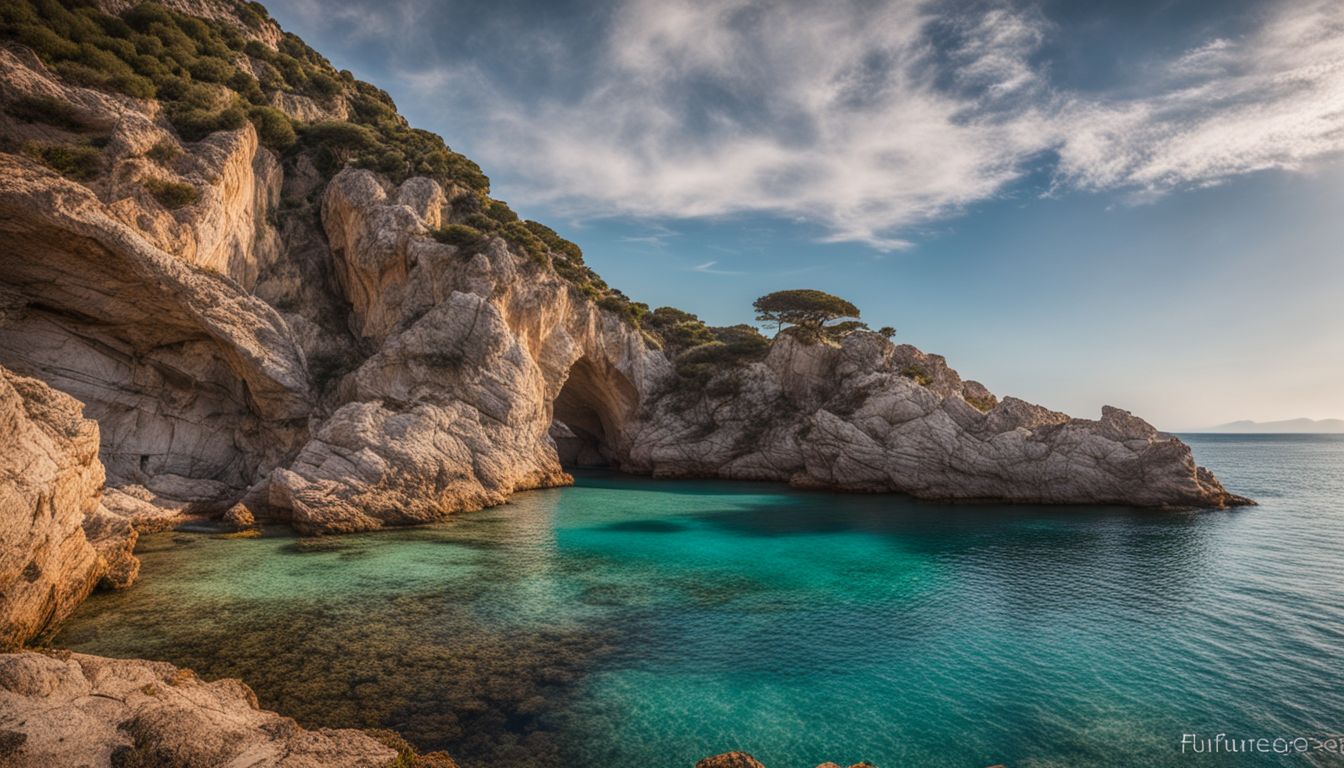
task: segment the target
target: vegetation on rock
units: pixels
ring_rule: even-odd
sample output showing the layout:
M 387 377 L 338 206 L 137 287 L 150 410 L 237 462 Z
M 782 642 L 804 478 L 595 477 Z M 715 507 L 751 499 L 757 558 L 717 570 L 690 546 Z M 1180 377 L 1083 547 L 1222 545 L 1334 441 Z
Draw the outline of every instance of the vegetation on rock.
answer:
M 194 203 L 199 200 L 200 194 L 198 189 L 190 184 L 154 178 L 148 178 L 143 181 L 143 185 L 162 206 L 170 210 L 174 210 Z
M 102 171 L 103 163 L 100 151 L 91 145 L 83 144 L 45 144 L 30 142 L 24 146 L 22 153 L 74 181 L 86 181 L 96 177 Z
M 160 165 L 166 166 L 170 164 L 180 157 L 183 153 L 179 146 L 174 142 L 170 140 L 164 140 L 156 143 L 145 153 L 146 157 Z
M 758 321 L 773 323 L 781 330 L 785 324 L 796 326 L 811 337 L 821 337 L 826 324 L 841 318 L 859 318 L 860 310 L 847 300 L 815 289 L 795 289 L 774 292 L 758 298 L 753 304 Z M 837 329 L 842 333 L 866 326 L 859 324 Z
M 911 379 L 922 386 L 927 386 L 933 382 L 933 376 L 922 366 L 912 364 L 906 366 L 900 371 L 901 375 Z
M 76 132 L 88 130 L 92 127 L 84 120 L 76 107 L 60 99 L 43 95 L 28 95 L 17 98 L 6 106 L 5 111 L 10 115 L 25 122 L 40 123 Z

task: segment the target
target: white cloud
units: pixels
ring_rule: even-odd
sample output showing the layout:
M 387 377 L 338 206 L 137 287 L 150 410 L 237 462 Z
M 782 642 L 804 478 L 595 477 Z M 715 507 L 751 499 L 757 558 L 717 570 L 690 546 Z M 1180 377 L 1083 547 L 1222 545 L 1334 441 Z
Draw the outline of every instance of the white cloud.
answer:
M 1089 189 L 1123 188 L 1148 197 L 1186 186 L 1205 186 L 1240 174 L 1269 169 L 1301 169 L 1311 161 L 1344 150 L 1344 4 L 1332 0 L 1313 3 L 1297 2 L 1285 6 L 1258 31 L 1239 41 L 1214 40 L 1178 58 L 1170 68 L 1170 82 L 1160 83 L 1157 94 L 1126 101 L 1070 101 L 1057 120 L 1062 129 L 1058 177 L 1065 183 Z
M 911 229 L 1001 194 L 1035 159 L 1056 152 L 1055 189 L 1122 190 L 1136 200 L 1264 169 L 1296 169 L 1344 149 L 1344 2 L 1286 0 L 1266 14 L 1257 31 L 1239 39 L 1216 38 L 1155 67 L 1163 76 L 1109 93 L 1070 93 L 1052 84 L 1034 57 L 1055 30 L 1039 13 L 997 0 L 957 6 L 911 0 L 836 0 L 826 3 L 753 0 L 621 0 L 578 93 L 524 100 L 507 97 L 478 68 L 471 73 L 485 118 L 471 148 L 484 167 L 508 172 L 519 204 L 543 203 L 567 217 L 631 215 L 656 219 L 762 212 L 820 224 L 828 241 L 862 241 L 884 251 L 906 246 Z M 427 95 L 436 81 L 431 73 L 422 85 Z

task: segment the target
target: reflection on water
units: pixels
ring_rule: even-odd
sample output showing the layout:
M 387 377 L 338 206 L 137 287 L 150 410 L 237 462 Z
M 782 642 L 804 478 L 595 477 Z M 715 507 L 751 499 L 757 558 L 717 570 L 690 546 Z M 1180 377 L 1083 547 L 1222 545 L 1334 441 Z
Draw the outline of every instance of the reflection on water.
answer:
M 1088 766 L 1179 765 L 1182 732 L 1320 735 L 1344 726 L 1344 698 L 1332 682 L 1344 648 L 1344 591 L 1337 578 L 1344 526 L 1336 501 L 1344 490 L 1344 441 L 1288 442 L 1195 440 L 1197 455 L 1234 489 L 1263 499 L 1265 506 L 1228 513 L 1159 513 L 1130 510 L 928 504 L 901 497 L 796 493 L 775 485 L 654 481 L 600 474 L 582 476 L 579 487 L 524 494 L 508 505 L 428 528 L 303 541 L 273 530 L 266 538 L 229 540 L 179 532 L 142 539 L 143 581 L 126 592 L 97 595 L 65 628 L 56 643 L 89 652 L 166 659 L 211 676 L 241 676 L 269 706 L 311 725 L 380 725 L 395 728 L 425 749 L 447 748 L 466 766 L 686 766 L 702 755 L 747 748 L 772 767 L 867 759 L 884 766 L 1047 765 Z M 1237 757 L 1236 765 L 1326 763 Z

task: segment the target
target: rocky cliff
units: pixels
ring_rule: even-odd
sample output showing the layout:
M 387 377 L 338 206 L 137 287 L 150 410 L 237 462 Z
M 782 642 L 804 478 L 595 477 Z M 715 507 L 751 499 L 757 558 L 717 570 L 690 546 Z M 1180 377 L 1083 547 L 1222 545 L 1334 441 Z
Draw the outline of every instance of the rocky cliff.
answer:
M 0 368 L 0 431 L 6 442 L 0 453 L 0 581 L 0 649 L 15 647 L 61 622 L 100 581 L 114 587 L 126 586 L 134 579 L 140 565 L 131 552 L 138 534 L 132 517 L 108 511 L 103 494 L 104 472 L 98 459 L 99 431 L 96 422 L 82 417 L 79 402 L 34 379 L 22 377 Z
M 38 428 L 6 449 L 15 467 L 33 450 L 52 459 L 46 487 L 69 488 L 62 514 L 6 553 L 7 578 L 23 572 L 41 540 L 55 541 L 64 587 L 34 603 L 13 638 L 29 634 L 97 581 L 90 546 L 74 534 L 100 509 L 158 526 L 185 514 L 271 517 L 313 534 L 424 522 L 501 502 L 516 491 L 570 482 L 560 457 L 662 476 L 772 479 L 812 488 L 905 492 L 930 498 L 1217 507 L 1244 502 L 1195 465 L 1188 447 L 1123 411 L 1107 407 L 1099 420 L 1074 419 L 962 380 L 941 358 L 858 329 L 835 342 L 785 334 L 769 344 L 752 329 L 709 329 L 691 316 L 632 303 L 585 267 L 578 248 L 491 198 L 480 170 L 431 135 L 408 128 L 382 92 L 341 73 L 250 5 L 219 2 L 128 7 L 110 2 L 88 13 L 6 11 L 0 64 L 0 364 L 19 374 L 7 392 L 10 414 L 29 413 L 42 381 L 82 403 L 87 421 L 54 437 Z M 5 505 L 6 526 L 31 515 L 44 491 L 32 485 Z M 80 44 L 64 49 L 31 29 L 44 24 Z M 106 500 L 94 454 L 106 470 Z

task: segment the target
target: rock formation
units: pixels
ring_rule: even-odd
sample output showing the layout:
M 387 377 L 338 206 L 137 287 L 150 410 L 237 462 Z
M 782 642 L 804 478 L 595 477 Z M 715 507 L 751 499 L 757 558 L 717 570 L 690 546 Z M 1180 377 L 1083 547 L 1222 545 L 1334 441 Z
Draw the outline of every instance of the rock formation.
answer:
M 82 417 L 80 403 L 34 379 L 22 377 L 0 368 L 0 432 L 7 444 L 0 452 L 0 649 L 16 647 L 65 619 L 101 579 L 113 586 L 126 586 L 135 578 L 139 563 L 131 553 L 137 534 L 128 519 L 108 511 L 102 503 L 103 468 L 98 459 L 99 434 L 96 422 Z
M 303 729 L 294 720 L 259 709 L 254 692 L 237 680 L 202 681 L 190 671 L 162 662 L 110 659 L 71 653 L 49 654 L 26 652 L 0 655 L 0 764 L 14 768 L 47 768 L 51 766 L 173 766 L 177 768 L 217 768 L 221 766 L 267 766 L 275 768 L 385 768 L 389 765 L 454 767 L 444 755 L 423 761 L 395 740 L 352 729 Z
M 80 184 L 18 151 L 0 153 L 0 363 L 76 397 L 98 423 L 111 498 L 167 517 L 186 512 L 218 515 L 241 504 L 247 514 L 286 520 L 305 533 L 340 532 L 423 522 L 501 502 L 515 491 L 566 483 L 555 434 L 570 457 L 660 476 L 771 479 L 811 488 L 905 492 L 929 498 L 1196 506 L 1241 503 L 1193 462 L 1188 447 L 1123 411 L 1107 408 L 1099 421 L 1076 419 L 964 382 L 940 358 L 859 330 L 836 343 L 782 333 L 762 359 L 730 362 L 697 379 L 680 375 L 677 349 L 622 309 L 631 305 L 594 278 L 576 281 L 573 255 L 518 237 L 516 218 L 483 216 L 499 207 L 470 183 L 411 176 L 399 184 L 369 169 L 321 170 L 324 148 L 308 147 L 277 157 L 249 124 L 183 142 L 153 102 L 71 84 L 22 47 L 0 49 L 2 132 L 8 149 L 93 131 L 102 135 L 101 174 Z M 276 91 L 267 99 L 298 121 L 349 117 L 362 92 L 358 83 L 314 106 L 298 95 Z M 272 21 L 251 27 L 230 19 L 227 3 L 176 4 L 274 49 L 284 39 Z M 13 105 L 37 98 L 57 99 L 74 111 L 64 127 L 11 115 Z M 166 179 L 195 189 L 195 201 L 171 209 L 154 196 L 152 181 Z M 500 228 L 473 244 L 435 240 L 434 233 L 468 222 Z M 265 63 L 251 54 L 235 58 L 242 71 L 260 71 Z

